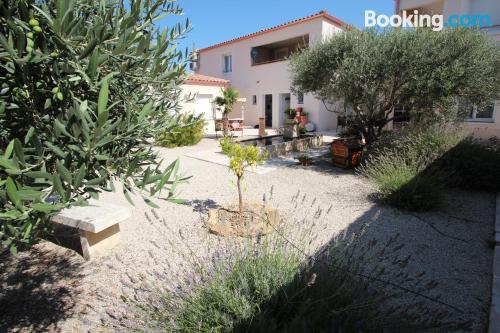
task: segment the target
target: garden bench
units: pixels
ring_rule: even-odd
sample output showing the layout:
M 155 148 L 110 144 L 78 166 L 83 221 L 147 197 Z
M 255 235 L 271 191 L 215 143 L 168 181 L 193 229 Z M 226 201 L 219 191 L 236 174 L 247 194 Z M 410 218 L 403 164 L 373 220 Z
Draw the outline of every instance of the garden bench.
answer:
M 78 230 L 79 234 L 80 252 L 87 261 L 96 256 L 104 253 L 118 244 L 120 228 L 119 223 L 128 219 L 132 214 L 130 208 L 126 207 L 108 204 L 94 204 L 86 206 L 80 206 L 68 208 L 63 210 L 51 218 L 50 222 L 74 229 Z

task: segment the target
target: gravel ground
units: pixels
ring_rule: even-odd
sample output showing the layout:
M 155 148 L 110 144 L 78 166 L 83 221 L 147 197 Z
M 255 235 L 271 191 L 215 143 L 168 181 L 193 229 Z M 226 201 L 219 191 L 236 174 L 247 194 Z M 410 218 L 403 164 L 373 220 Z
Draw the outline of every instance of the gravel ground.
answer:
M 236 191 L 233 177 L 224 166 L 187 157 L 189 153 L 214 148 L 215 140 L 205 139 L 198 146 L 172 149 L 159 149 L 167 162 L 179 157 L 182 172 L 192 177 L 187 184 L 180 185 L 179 197 L 189 200 L 183 205 L 159 202 L 160 208 L 154 211 L 137 199 L 132 218 L 121 225 L 122 243 L 107 256 L 85 262 L 78 254 L 45 241 L 15 258 L 0 258 L 0 331 L 24 332 L 41 331 L 88 332 L 130 331 L 145 328 L 144 315 L 136 304 L 151 304 L 161 292 L 175 286 L 178 280 L 190 272 L 184 255 L 190 251 L 201 258 L 217 249 L 218 237 L 208 234 L 204 224 L 208 209 L 236 201 Z M 313 233 L 308 250 L 312 252 L 336 238 L 349 239 L 372 246 L 366 267 L 385 267 L 386 271 L 380 276 L 446 304 L 439 304 L 411 294 L 403 294 L 400 304 L 409 308 L 422 301 L 430 311 L 446 310 L 448 321 L 471 321 L 467 331 L 482 332 L 486 329 L 490 299 L 492 252 L 488 242 L 492 239 L 496 199 L 491 193 L 450 191 L 440 212 L 416 214 L 401 211 L 375 203 L 369 199 L 374 190 L 366 180 L 349 171 L 333 168 L 328 160 L 319 160 L 314 166 L 289 166 L 264 174 L 249 173 L 245 180 L 245 197 L 254 201 L 265 200 L 278 208 L 285 224 L 290 223 L 290 231 L 302 222 L 311 224 Z M 118 192 L 101 196 L 103 201 L 127 205 L 127 201 Z

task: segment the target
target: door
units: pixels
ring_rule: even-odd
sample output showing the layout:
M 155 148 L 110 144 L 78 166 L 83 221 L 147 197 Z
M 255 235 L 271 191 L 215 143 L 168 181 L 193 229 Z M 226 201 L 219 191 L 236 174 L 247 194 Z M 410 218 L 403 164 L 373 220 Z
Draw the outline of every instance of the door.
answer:
M 213 115 L 212 104 L 213 95 L 209 94 L 198 94 L 195 99 L 195 105 L 194 109 L 196 114 L 199 115 L 203 115 L 204 119 L 208 120 L 212 120 L 213 119 Z
M 265 117 L 266 127 L 272 127 L 272 119 L 273 115 L 272 108 L 272 95 L 270 94 L 266 95 L 265 96 Z

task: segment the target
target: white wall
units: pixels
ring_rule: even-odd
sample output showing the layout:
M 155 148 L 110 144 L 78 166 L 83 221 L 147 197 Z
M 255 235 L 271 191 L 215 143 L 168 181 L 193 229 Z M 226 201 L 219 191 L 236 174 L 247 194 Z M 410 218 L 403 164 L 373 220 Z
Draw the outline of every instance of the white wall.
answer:
M 210 95 L 214 98 L 221 95 L 221 87 L 218 86 L 204 85 L 185 84 L 181 86 L 182 91 L 181 94 L 181 100 L 179 104 L 181 112 L 186 113 L 195 113 L 195 97 L 197 94 Z
M 335 29 L 322 17 L 316 19 L 271 32 L 216 48 L 201 51 L 197 73 L 223 78 L 230 81 L 231 85 L 240 91 L 240 97 L 248 99 L 245 108 L 245 125 L 257 125 L 259 117 L 263 117 L 265 111 L 264 98 L 265 94 L 273 94 L 273 127 L 282 126 L 284 117 L 281 113 L 280 102 L 280 94 L 290 93 L 289 61 L 283 61 L 252 66 L 250 51 L 254 47 L 309 34 L 309 45 L 322 41 L 324 33 L 331 33 Z M 309 113 L 309 121 L 314 122 L 320 130 L 330 129 L 330 125 L 335 123 L 335 120 L 323 121 L 320 108 L 320 102 L 311 95 L 306 93 L 302 107 Z M 223 55 L 232 54 L 232 73 L 223 73 L 222 69 Z M 291 107 L 297 107 L 297 96 L 291 95 Z M 257 105 L 252 105 L 252 95 L 257 95 Z

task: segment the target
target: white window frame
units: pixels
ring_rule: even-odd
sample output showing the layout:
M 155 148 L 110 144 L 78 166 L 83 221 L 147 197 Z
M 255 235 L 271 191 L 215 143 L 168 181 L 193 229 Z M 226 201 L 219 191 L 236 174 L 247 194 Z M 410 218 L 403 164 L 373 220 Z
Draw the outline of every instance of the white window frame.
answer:
M 225 54 L 223 55 L 222 56 L 222 72 L 225 73 L 232 73 L 232 55 L 230 54 Z M 228 69 L 226 66 L 226 58 L 229 58 Z
M 472 117 L 468 117 L 464 120 L 467 122 L 477 122 L 490 123 L 494 123 L 495 121 L 495 103 L 493 103 L 492 117 L 488 118 L 477 118 L 477 115 L 478 111 L 477 106 L 473 106 L 472 115 Z

